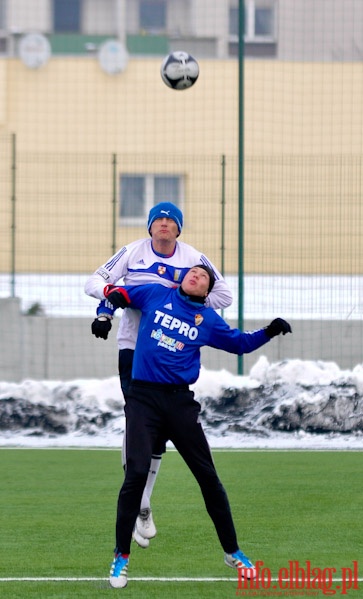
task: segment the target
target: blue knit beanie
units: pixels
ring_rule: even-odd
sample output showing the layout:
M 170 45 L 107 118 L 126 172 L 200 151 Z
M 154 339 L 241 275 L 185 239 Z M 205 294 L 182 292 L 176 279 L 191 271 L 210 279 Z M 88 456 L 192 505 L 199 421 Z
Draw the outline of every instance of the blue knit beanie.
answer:
M 173 204 L 169 202 L 161 202 L 156 205 L 150 210 L 147 225 L 149 234 L 151 235 L 150 229 L 152 224 L 156 219 L 163 218 L 169 218 L 173 220 L 177 225 L 179 233 L 180 235 L 183 225 L 183 215 L 181 211 L 178 207 Z

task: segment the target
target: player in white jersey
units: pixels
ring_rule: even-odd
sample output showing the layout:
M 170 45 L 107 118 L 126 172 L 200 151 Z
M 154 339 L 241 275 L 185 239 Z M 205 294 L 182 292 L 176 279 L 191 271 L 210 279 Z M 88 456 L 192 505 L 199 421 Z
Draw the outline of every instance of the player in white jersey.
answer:
M 139 285 L 155 282 L 170 287 L 180 284 L 189 268 L 199 263 L 212 269 L 215 277 L 215 283 L 212 291 L 208 296 L 206 304 L 215 309 L 228 307 L 232 302 L 232 294 L 221 274 L 206 256 L 188 244 L 177 240 L 181 232 L 183 224 L 183 215 L 178 207 L 168 202 L 161 202 L 150 210 L 147 227 L 150 237 L 133 242 L 124 246 L 85 281 L 85 293 L 102 301 L 97 310 L 97 317 L 92 324 L 92 331 L 95 336 L 106 339 L 111 328 L 111 322 L 113 313 L 112 298 L 106 300 L 104 294 L 105 285 L 117 285 L 121 280 L 123 285 Z M 126 308 L 120 321 L 117 336 L 119 352 L 119 371 L 121 386 L 125 399 L 131 379 L 132 362 L 141 315 L 139 311 Z M 165 451 L 165 442 L 163 438 L 154 450 L 148 478 L 142 499 L 134 533 L 134 539 L 140 546 L 147 548 L 150 539 L 157 533 L 153 522 L 150 501 L 153 488 L 160 465 L 161 456 Z M 123 452 L 123 462 L 125 465 L 125 452 Z

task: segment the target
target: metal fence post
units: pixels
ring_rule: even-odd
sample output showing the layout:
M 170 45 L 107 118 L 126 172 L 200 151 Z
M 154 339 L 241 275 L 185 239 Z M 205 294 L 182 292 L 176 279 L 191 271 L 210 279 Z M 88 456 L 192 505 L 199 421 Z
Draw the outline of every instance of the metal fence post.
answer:
M 10 293 L 11 297 L 16 297 L 16 283 L 15 279 L 16 273 L 16 135 L 12 133 L 11 142 L 12 157 L 11 162 L 11 263 L 10 270 L 11 274 L 10 285 Z
M 225 271 L 225 182 L 226 162 L 225 155 L 222 155 L 221 162 L 222 171 L 221 182 L 221 273 L 224 277 Z
M 113 179 L 112 190 L 112 246 L 112 254 L 116 253 L 116 232 L 117 210 L 117 155 L 114 153 L 112 156 L 112 175 Z
M 225 272 L 225 180 L 226 162 L 225 155 L 222 155 L 221 160 L 221 273 L 224 278 Z M 224 311 L 222 308 L 221 313 L 222 317 L 224 317 Z
M 238 129 L 238 141 L 239 149 L 238 154 L 239 158 L 238 179 L 239 184 L 238 199 L 239 207 L 238 230 L 238 328 L 243 331 L 244 325 L 244 32 L 245 28 L 244 15 L 245 4 L 243 0 L 239 0 L 239 75 L 238 80 L 239 84 L 238 103 L 238 118 L 239 122 Z M 243 374 L 243 356 L 238 356 L 238 374 Z

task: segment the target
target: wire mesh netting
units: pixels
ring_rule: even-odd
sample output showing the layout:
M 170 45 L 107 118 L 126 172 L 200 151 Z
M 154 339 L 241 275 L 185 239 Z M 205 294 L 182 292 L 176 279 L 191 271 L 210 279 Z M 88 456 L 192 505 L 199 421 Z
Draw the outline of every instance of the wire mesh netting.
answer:
M 360 0 L 248 0 L 244 2 L 221 0 L 212 6 L 205 0 L 178 1 L 124 0 L 62 3 L 33 0 L 23 3 L 2 2 L 0 13 L 0 81 L 0 273 L 1 379 L 107 376 L 117 373 L 117 346 L 113 331 L 106 344 L 91 337 L 90 326 L 98 302 L 84 293 L 85 279 L 123 245 L 147 235 L 147 214 L 154 204 L 165 199 L 179 205 L 185 216 L 181 239 L 206 254 L 223 273 L 233 292 L 234 303 L 222 313 L 232 326 L 238 325 L 239 307 L 243 307 L 243 328 L 260 327 L 277 315 L 290 319 L 295 333 L 287 343 L 278 342 L 246 358 L 246 370 L 263 354 L 274 360 L 288 358 L 335 361 L 345 369 L 362 362 L 363 282 L 362 262 L 363 6 Z M 176 50 L 183 50 L 197 59 L 201 73 L 193 87 L 180 91 L 165 86 L 159 72 L 164 56 Z M 236 358 L 212 350 L 203 352 L 204 365 L 238 371 Z M 239 24 L 244 26 L 243 42 L 239 43 Z

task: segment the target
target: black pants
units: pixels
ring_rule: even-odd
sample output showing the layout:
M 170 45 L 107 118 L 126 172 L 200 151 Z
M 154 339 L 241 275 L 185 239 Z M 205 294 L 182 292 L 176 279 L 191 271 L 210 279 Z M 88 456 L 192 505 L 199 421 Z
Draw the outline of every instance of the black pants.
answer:
M 120 349 L 119 352 L 119 357 L 118 364 L 121 387 L 125 400 L 127 395 L 131 380 L 132 376 L 132 366 L 133 362 L 134 350 L 130 349 Z M 166 452 L 166 443 L 167 439 L 163 438 L 159 438 L 155 444 L 153 455 L 156 459 L 161 459 L 161 455 Z
M 123 349 L 119 351 L 119 357 L 118 364 L 121 387 L 124 397 L 126 397 L 131 380 L 132 374 L 132 366 L 133 362 L 134 350 L 130 349 Z
M 227 495 L 218 477 L 204 432 L 199 421 L 200 404 L 194 400 L 194 393 L 185 386 L 160 385 L 139 381 L 131 381 L 125 408 L 126 418 L 126 454 L 127 458 L 125 479 L 119 494 L 117 510 L 116 533 L 116 546 L 119 552 L 129 554 L 132 535 L 149 469 L 150 461 L 155 442 L 161 436 L 170 439 L 190 469 L 199 484 L 207 510 L 214 524 L 221 544 L 225 552 L 232 553 L 239 549 Z

